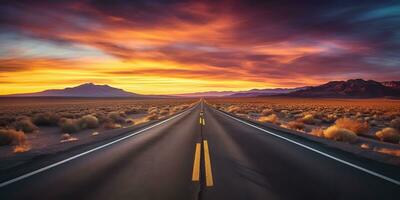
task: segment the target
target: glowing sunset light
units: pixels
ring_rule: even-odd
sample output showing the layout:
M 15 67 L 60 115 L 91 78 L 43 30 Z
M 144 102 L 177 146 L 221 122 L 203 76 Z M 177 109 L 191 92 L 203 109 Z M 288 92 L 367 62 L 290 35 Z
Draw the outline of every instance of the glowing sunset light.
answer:
M 399 29 L 392 13 L 373 15 L 367 15 L 394 5 L 382 3 L 383 4 L 368 3 L 360 8 L 351 3 L 303 5 L 293 4 L 285 6 L 273 3 L 259 3 L 255 4 L 238 1 L 206 2 L 191 1 L 170 3 L 141 1 L 129 3 L 124 1 L 117 3 L 71 1 L 67 2 L 38 2 L 34 4 L 25 1 L 17 2 L 12 1 L 0 4 L 0 95 L 17 93 L 34 92 L 47 89 L 69 87 L 88 82 L 107 84 L 133 92 L 145 94 L 172 94 L 213 90 L 243 90 L 257 88 L 295 87 L 320 84 L 330 80 L 340 80 L 352 78 L 374 79 L 380 81 L 398 79 L 400 58 L 395 55 L 400 53 L 398 35 Z M 366 19 L 370 23 L 363 23 Z

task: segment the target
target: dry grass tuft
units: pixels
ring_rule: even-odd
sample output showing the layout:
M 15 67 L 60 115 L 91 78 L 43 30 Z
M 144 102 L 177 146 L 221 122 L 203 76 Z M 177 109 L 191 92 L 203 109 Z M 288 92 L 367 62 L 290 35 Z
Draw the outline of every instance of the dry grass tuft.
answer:
M 337 127 L 347 129 L 357 134 L 359 134 L 364 133 L 368 131 L 369 127 L 367 122 L 362 122 L 348 118 L 341 118 L 337 120 L 336 120 L 335 124 Z
M 319 137 L 324 137 L 324 130 L 321 128 L 316 128 L 312 129 L 312 130 L 309 134 Z
M 286 126 L 287 127 L 294 130 L 300 130 L 300 131 L 304 130 L 305 126 L 303 122 L 299 121 L 291 121 L 287 123 Z
M 0 129 L 0 146 L 3 145 L 25 145 L 26 143 L 26 137 L 23 131 L 17 131 L 13 129 Z
M 231 105 L 233 106 L 229 106 L 226 111 L 230 113 L 237 113 L 242 109 L 238 106 L 237 106 Z
M 333 125 L 326 129 L 323 133 L 325 138 L 332 139 L 330 140 L 349 142 L 353 142 L 356 140 L 357 136 L 353 131 L 340 127 L 336 125 Z
M 274 113 L 274 111 L 270 108 L 265 108 L 267 109 L 263 109 L 261 113 L 261 115 L 266 116 L 267 116 Z
M 390 125 L 390 127 L 392 127 L 398 130 L 400 130 L 400 118 L 396 118 L 396 119 L 391 120 Z
M 159 111 L 159 115 L 164 116 L 166 116 L 170 114 L 170 112 L 168 108 L 164 108 Z
M 311 114 L 306 114 L 304 117 L 299 120 L 300 121 L 306 124 L 315 124 L 314 116 Z
M 14 125 L 15 129 L 18 131 L 23 131 L 25 133 L 30 133 L 34 132 L 38 130 L 38 128 L 31 120 L 31 118 L 27 117 L 22 117 L 18 119 L 17 120 Z
M 150 107 L 148 110 L 148 114 L 150 115 L 159 113 L 159 109 L 156 107 Z
M 376 132 L 375 134 L 377 138 L 378 138 L 382 141 L 394 143 L 399 143 L 400 139 L 400 135 L 396 129 L 388 127 Z
M 268 122 L 269 123 L 278 124 L 279 120 L 276 114 L 272 114 L 268 116 L 262 116 L 258 118 L 258 121 L 264 123 Z
M 378 152 L 391 155 L 400 157 L 400 150 L 398 149 L 381 148 L 380 148 L 374 148 L 373 150 L 377 152 Z
M 159 119 L 159 116 L 156 114 L 150 114 L 152 115 L 148 115 L 144 118 L 148 121 L 155 120 Z

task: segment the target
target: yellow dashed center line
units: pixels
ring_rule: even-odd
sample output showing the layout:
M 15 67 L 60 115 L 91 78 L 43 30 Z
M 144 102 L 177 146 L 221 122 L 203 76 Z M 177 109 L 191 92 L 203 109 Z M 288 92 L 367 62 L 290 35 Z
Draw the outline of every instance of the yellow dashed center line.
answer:
M 209 149 L 207 140 L 205 140 L 203 141 L 204 147 L 204 154 L 205 166 L 205 170 L 206 186 L 209 187 L 213 186 L 213 179 L 212 175 L 211 162 L 209 153 Z
M 201 143 L 196 143 L 195 153 L 193 167 L 192 181 L 199 181 L 200 175 L 200 159 L 201 147 Z

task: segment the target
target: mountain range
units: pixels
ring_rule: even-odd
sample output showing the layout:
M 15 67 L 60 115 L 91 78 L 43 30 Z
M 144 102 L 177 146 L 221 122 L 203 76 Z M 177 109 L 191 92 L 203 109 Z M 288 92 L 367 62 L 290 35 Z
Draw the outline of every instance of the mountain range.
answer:
M 175 95 L 175 96 L 188 97 L 256 97 L 262 95 L 269 96 L 271 95 L 284 94 L 304 89 L 309 88 L 307 87 L 300 87 L 298 88 L 283 88 L 263 89 L 254 89 L 242 91 L 210 91 L 204 92 L 188 93 Z
M 215 91 L 181 94 L 166 96 L 143 95 L 126 91 L 122 89 L 117 88 L 106 85 L 98 85 L 91 83 L 87 83 L 74 87 L 70 87 L 63 89 L 52 89 L 34 93 L 16 94 L 2 96 L 11 97 L 254 97 L 275 96 L 298 97 L 345 98 L 371 98 L 394 97 L 400 97 L 400 81 L 393 81 L 379 82 L 371 80 L 355 79 L 344 81 L 333 81 L 317 86 L 312 86 L 293 88 L 258 89 L 254 89 L 245 91 Z
M 400 90 L 399 85 L 400 81 L 380 82 L 375 81 L 371 80 L 355 79 L 344 81 L 332 81 L 322 85 L 308 88 L 308 89 L 292 92 L 283 96 L 302 97 L 312 97 L 335 98 L 370 98 L 393 97 L 400 97 Z
M 63 89 L 54 89 L 46 90 L 41 92 L 31 93 L 20 94 L 6 95 L 12 97 L 137 97 L 144 96 L 134 93 L 125 91 L 121 89 L 112 87 L 107 85 L 96 85 L 92 83 L 87 83 L 74 87 L 70 87 Z

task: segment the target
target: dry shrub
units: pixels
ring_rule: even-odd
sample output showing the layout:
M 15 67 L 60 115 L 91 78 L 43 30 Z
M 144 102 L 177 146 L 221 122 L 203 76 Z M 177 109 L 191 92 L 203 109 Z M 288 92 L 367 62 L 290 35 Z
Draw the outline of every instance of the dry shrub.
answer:
M 276 114 L 272 114 L 268 116 L 263 116 L 258 118 L 258 121 L 264 123 L 266 122 L 271 123 L 277 124 L 279 120 Z
M 264 109 L 263 109 L 261 113 L 261 115 L 266 116 L 267 116 L 274 113 L 274 111 L 272 109 L 268 108 Z
M 390 125 L 390 127 L 392 127 L 398 130 L 400 130 L 400 118 L 396 118 L 396 119 L 391 120 Z
M 0 146 L 5 145 L 26 145 L 26 137 L 23 131 L 17 131 L 13 129 L 0 129 Z
M 367 122 L 362 122 L 348 118 L 341 118 L 337 120 L 336 120 L 335 124 L 337 127 L 347 129 L 357 134 L 359 134 L 364 133 L 368 131 L 369 127 Z
M 133 109 L 126 110 L 125 113 L 129 115 L 134 114 L 138 114 L 142 112 L 137 108 L 131 108 Z
M 333 125 L 326 129 L 323 133 L 325 138 L 326 138 L 337 141 L 352 142 L 356 140 L 357 136 L 353 131 L 340 127 L 336 125 Z
M 61 118 L 60 121 L 59 125 L 63 133 L 74 133 L 79 131 L 80 129 L 79 122 L 80 121 L 75 119 Z
M 150 114 L 152 115 L 148 115 L 144 118 L 148 121 L 155 120 L 159 119 L 159 116 L 156 114 Z
M 161 109 L 159 113 L 161 116 L 165 116 L 169 114 L 169 109 L 168 108 L 165 108 Z
M 55 126 L 57 125 L 59 120 L 59 116 L 55 113 L 45 112 L 47 113 L 39 113 L 33 116 L 33 120 L 32 118 L 34 124 L 40 126 Z
M 62 134 L 61 137 L 60 143 L 69 142 L 78 140 L 78 138 L 74 137 L 67 133 L 66 134 Z
M 309 134 L 319 137 L 324 137 L 324 130 L 321 128 L 316 128 L 312 129 L 312 130 Z
M 99 124 L 99 120 L 95 116 L 91 115 L 86 115 L 82 117 L 79 120 L 79 124 L 80 128 L 85 129 L 91 129 L 98 128 Z
M 160 110 L 156 107 L 150 107 L 148 110 L 148 114 L 151 114 L 149 115 L 153 114 L 157 114 L 159 111 Z
M 99 135 L 99 132 L 94 132 L 90 135 L 94 136 Z
M 379 131 L 378 131 L 375 133 L 376 137 L 377 137 L 382 141 L 394 143 L 399 143 L 400 139 L 400 135 L 396 129 L 388 127 L 383 129 Z
M 304 130 L 305 127 L 303 122 L 299 121 L 291 121 L 287 123 L 286 126 L 291 129 L 296 130 Z
M 311 114 L 307 114 L 302 118 L 301 117 L 300 121 L 306 124 L 313 124 L 315 123 L 314 118 L 315 117 Z
M 149 121 L 146 117 L 142 117 L 142 118 L 135 120 L 135 125 L 136 125 L 148 122 Z
M 239 106 L 237 106 L 231 105 L 233 106 L 229 106 L 226 111 L 230 113 L 236 113 L 240 111 L 241 110 Z
M 15 121 L 13 117 L 0 117 L 0 127 L 7 127 L 7 126 Z
M 113 111 L 115 112 L 110 112 L 108 115 L 109 118 L 115 123 L 124 123 L 125 121 L 124 116 L 121 112 Z
M 38 128 L 38 127 L 32 123 L 31 118 L 27 117 L 22 117 L 18 119 L 17 120 L 14 125 L 15 129 L 18 131 L 23 131 L 25 133 L 31 133 L 39 129 Z

